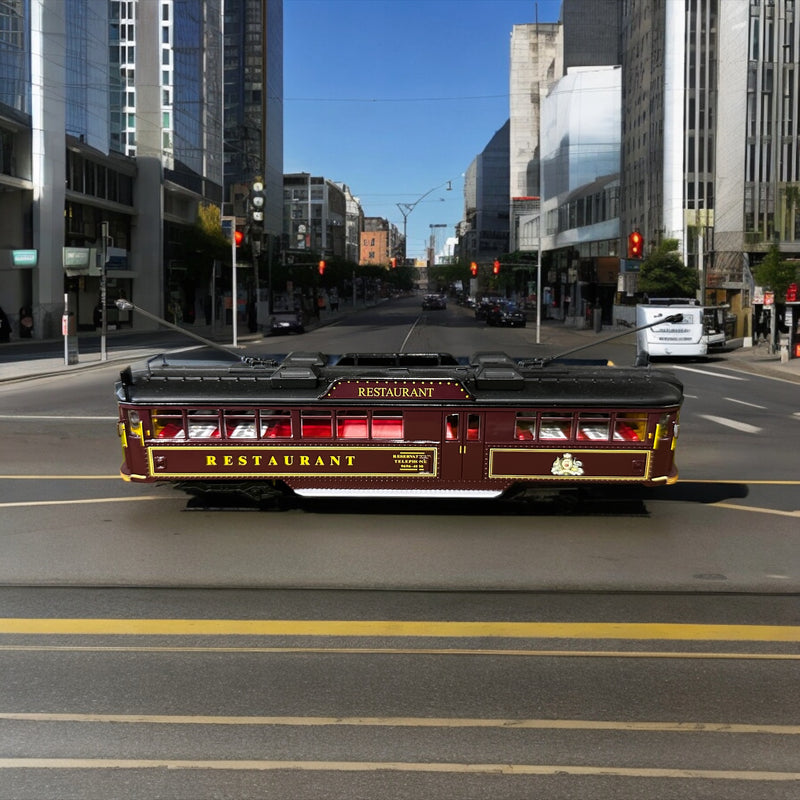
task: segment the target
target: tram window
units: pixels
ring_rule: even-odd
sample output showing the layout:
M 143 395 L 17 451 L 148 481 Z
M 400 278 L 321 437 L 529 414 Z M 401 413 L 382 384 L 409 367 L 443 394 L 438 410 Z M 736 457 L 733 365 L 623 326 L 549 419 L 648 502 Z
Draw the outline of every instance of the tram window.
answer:
M 517 412 L 516 416 L 515 431 L 514 438 L 518 440 L 531 440 L 535 438 L 536 426 L 536 416 L 534 412 Z
M 337 438 L 367 438 L 368 434 L 366 413 L 361 413 L 346 412 L 337 414 Z
M 259 413 L 260 421 L 261 438 L 291 438 L 292 434 L 291 412 L 287 410 L 283 410 L 261 409 Z
M 227 437 L 236 439 L 247 438 L 256 438 L 255 410 L 225 410 L 225 429 Z
M 543 413 L 540 419 L 539 434 L 539 438 L 543 440 L 565 440 L 570 438 L 572 423 L 572 415 Z
M 590 414 L 580 414 L 578 424 L 578 440 L 604 441 L 608 441 L 610 434 L 610 414 L 606 413 L 594 413 Z
M 614 426 L 614 440 L 635 441 L 645 441 L 647 428 L 647 419 L 646 415 L 635 413 L 622 413 L 617 415 Z
M 373 439 L 402 439 L 404 435 L 403 419 L 401 415 L 379 415 L 375 414 L 372 418 L 371 430 Z
M 458 432 L 459 414 L 451 414 L 446 416 L 445 421 L 445 436 L 447 440 L 451 440 L 458 439 Z
M 155 409 L 152 416 L 153 434 L 155 438 L 164 439 L 181 439 L 185 438 L 185 432 L 183 424 L 183 417 L 181 411 L 174 409 Z
M 219 413 L 217 409 L 200 408 L 187 410 L 187 422 L 189 438 L 217 438 L 220 436 Z
M 307 411 L 301 412 L 301 434 L 303 438 L 332 438 L 332 416 L 331 412 Z
M 476 414 L 469 414 L 467 424 L 467 440 L 480 440 L 480 416 Z

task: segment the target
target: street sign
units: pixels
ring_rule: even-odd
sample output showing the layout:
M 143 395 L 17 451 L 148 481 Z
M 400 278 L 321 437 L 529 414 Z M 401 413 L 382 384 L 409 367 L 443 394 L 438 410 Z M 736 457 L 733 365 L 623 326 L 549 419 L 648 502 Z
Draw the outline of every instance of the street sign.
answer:
M 21 250 L 12 250 L 12 266 L 19 268 L 32 268 L 37 266 L 38 260 L 38 251 L 35 249 Z

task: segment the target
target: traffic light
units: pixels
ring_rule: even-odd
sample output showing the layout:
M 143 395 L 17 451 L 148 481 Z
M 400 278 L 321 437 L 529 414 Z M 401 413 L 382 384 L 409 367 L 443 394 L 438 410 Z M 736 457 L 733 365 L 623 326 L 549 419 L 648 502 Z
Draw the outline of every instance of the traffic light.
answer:
M 499 260 L 495 259 L 493 265 L 493 272 L 494 276 L 499 274 L 501 265 Z
M 324 275 L 325 270 L 326 266 L 326 262 L 324 260 L 320 260 L 318 266 L 319 275 L 321 276 Z
M 392 270 L 397 268 L 397 258 L 395 257 L 391 257 L 390 261 Z
M 234 232 L 234 241 L 236 248 L 240 247 L 243 243 L 244 239 L 244 232 L 237 228 Z
M 478 271 L 478 267 L 477 263 L 473 261 L 470 265 L 470 270 L 471 274 L 473 277 L 477 276 Z
M 638 230 L 633 232 L 628 235 L 628 259 L 642 259 L 642 251 L 643 239 Z
M 252 185 L 250 195 L 250 214 L 252 223 L 257 227 L 262 227 L 264 222 L 264 209 L 265 201 L 263 180 L 258 176 Z

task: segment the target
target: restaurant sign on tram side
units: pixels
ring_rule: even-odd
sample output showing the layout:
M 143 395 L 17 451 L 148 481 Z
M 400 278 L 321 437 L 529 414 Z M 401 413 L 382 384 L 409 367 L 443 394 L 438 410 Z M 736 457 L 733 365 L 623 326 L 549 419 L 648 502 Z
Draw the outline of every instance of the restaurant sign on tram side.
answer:
M 397 477 L 401 476 L 434 477 L 437 473 L 437 451 L 435 447 L 395 446 L 375 446 L 363 447 L 347 445 L 343 446 L 317 446 L 283 447 L 278 446 L 214 447 L 181 446 L 151 447 L 148 452 L 151 473 L 161 478 L 185 478 L 202 475 L 207 476 L 268 479 L 272 477 Z
M 397 402 L 430 401 L 461 401 L 470 399 L 470 394 L 461 382 L 449 379 L 435 380 L 362 380 L 341 379 L 334 382 L 322 398 L 329 400 L 384 400 Z

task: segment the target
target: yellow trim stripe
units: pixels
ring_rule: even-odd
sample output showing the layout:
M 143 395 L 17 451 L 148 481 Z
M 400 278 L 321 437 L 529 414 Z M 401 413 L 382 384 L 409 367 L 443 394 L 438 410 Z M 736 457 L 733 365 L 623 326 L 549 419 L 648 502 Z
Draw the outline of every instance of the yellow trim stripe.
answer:
M 87 619 L 0 618 L 0 634 L 62 635 L 164 635 L 175 636 L 198 635 L 245 636 L 400 637 L 466 638 L 471 637 L 549 639 L 723 641 L 800 642 L 800 626 L 590 622 L 542 622 L 362 620 L 256 620 L 214 619 L 119 619 L 109 618 Z

